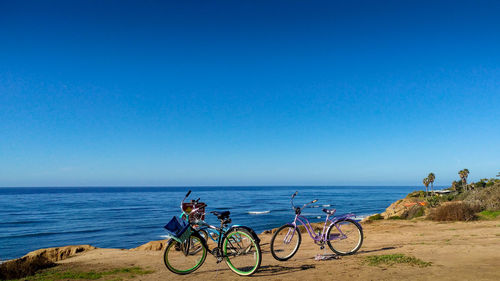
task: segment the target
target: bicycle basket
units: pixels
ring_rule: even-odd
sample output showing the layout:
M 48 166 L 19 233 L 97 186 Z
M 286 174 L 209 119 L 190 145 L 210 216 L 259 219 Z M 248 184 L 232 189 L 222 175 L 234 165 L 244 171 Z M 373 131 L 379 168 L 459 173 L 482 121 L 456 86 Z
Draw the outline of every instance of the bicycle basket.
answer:
M 170 237 L 180 243 L 184 242 L 191 235 L 192 231 L 189 223 L 186 221 L 174 216 L 164 227 Z
M 202 202 L 197 202 L 199 203 L 183 203 L 182 206 L 182 210 L 189 215 L 189 222 L 193 222 L 197 220 L 204 220 L 205 218 L 205 210 L 206 204 Z M 198 210 L 194 213 L 192 213 L 192 210 L 196 208 L 198 208 Z

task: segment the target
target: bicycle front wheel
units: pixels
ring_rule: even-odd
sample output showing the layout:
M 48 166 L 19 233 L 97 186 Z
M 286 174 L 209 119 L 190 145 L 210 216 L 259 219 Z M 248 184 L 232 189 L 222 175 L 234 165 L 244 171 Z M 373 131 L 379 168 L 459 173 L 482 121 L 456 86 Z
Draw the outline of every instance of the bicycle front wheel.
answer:
M 168 243 L 164 253 L 164 261 L 165 265 L 171 272 L 182 275 L 191 273 L 198 269 L 205 261 L 207 254 L 206 242 L 199 234 L 193 233 L 185 242 L 181 243 L 171 239 Z
M 260 246 L 255 240 L 252 235 L 245 231 L 236 229 L 228 233 L 223 242 L 223 251 L 227 264 L 232 271 L 243 276 L 249 276 L 256 272 L 260 266 L 262 257 Z
M 292 225 L 282 225 L 274 234 L 271 240 L 270 245 L 271 253 L 275 259 L 281 261 L 285 261 L 293 257 L 298 250 L 301 242 L 301 234 L 298 228 L 297 228 Z
M 191 243 L 190 248 L 191 246 L 191 253 L 194 254 L 195 254 L 202 250 L 204 248 L 201 246 L 201 242 L 199 243 Z M 206 241 L 204 242 L 208 242 L 208 233 L 204 230 L 199 230 L 198 232 L 201 237 Z
M 349 255 L 353 254 L 359 250 L 362 244 L 363 240 L 363 232 L 361 226 L 356 222 L 350 219 L 345 219 L 335 223 L 331 225 L 327 231 L 328 245 L 333 252 L 339 255 Z

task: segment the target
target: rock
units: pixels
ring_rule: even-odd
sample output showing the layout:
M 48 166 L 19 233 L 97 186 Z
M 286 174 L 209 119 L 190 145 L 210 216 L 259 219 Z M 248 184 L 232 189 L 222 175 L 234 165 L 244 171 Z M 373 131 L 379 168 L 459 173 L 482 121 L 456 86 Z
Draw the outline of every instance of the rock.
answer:
M 393 203 L 385 210 L 386 211 L 380 214 L 386 219 L 397 216 L 400 217 L 405 217 L 405 214 L 408 210 L 414 206 L 424 206 L 427 204 L 421 200 L 418 199 L 420 198 L 404 198 Z
M 168 240 L 160 240 L 156 241 L 152 241 L 137 247 L 130 250 L 137 251 L 159 251 L 164 250 L 167 244 Z
M 0 280 L 22 278 L 34 274 L 39 270 L 55 266 L 55 262 L 68 258 L 76 254 L 96 249 L 97 248 L 89 245 L 80 245 L 76 246 L 70 246 L 40 249 L 29 253 L 23 257 L 0 264 Z
M 29 253 L 23 257 L 41 257 L 46 258 L 49 262 L 54 262 L 69 258 L 70 257 L 75 255 L 75 254 L 84 252 L 96 249 L 96 247 L 89 245 L 71 245 L 73 246 L 56 247 L 52 248 L 48 248 L 36 250 Z

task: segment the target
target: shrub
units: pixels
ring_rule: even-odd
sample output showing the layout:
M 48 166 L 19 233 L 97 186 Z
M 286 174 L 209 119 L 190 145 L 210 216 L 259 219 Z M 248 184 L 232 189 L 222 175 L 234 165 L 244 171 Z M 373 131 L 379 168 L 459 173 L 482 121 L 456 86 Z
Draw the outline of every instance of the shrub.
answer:
M 425 197 L 425 191 L 414 191 L 410 193 L 405 197 L 410 198 L 414 198 Z
M 405 219 L 412 219 L 414 218 L 423 216 L 425 213 L 425 209 L 424 207 L 419 205 L 414 205 L 416 206 L 413 206 L 404 214 L 403 215 Z
M 445 203 L 438 207 L 433 209 L 429 215 L 429 219 L 437 221 L 468 221 L 472 220 L 476 218 L 475 213 L 479 211 L 478 206 L 473 206 L 465 202 L 461 201 L 451 202 Z
M 479 206 L 480 210 L 496 211 L 500 209 L 500 182 L 496 182 L 492 185 L 484 188 L 471 191 L 465 197 L 464 201 L 471 205 Z
M 383 219 L 382 215 L 380 214 L 376 214 L 371 216 L 367 219 L 371 221 L 377 220 L 379 220 Z
M 438 197 L 438 198 L 440 202 L 448 202 L 450 201 L 459 200 L 460 196 L 456 194 L 445 194 Z
M 392 220 L 397 220 L 404 219 L 402 217 L 398 216 L 392 216 L 387 219 Z
M 440 201 L 438 196 L 430 196 L 432 197 L 428 197 L 426 200 L 430 207 L 437 207 L 435 206 L 439 205 L 439 201 Z

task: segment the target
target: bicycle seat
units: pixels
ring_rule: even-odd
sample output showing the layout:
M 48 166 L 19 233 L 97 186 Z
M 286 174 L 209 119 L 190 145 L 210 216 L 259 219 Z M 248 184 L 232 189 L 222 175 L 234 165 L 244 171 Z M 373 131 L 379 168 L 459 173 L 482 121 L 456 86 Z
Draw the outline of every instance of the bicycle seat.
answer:
M 230 212 L 231 211 L 216 212 L 218 211 L 211 211 L 210 213 L 214 214 L 219 220 L 223 220 L 227 218 L 229 218 Z
M 336 211 L 336 209 L 329 209 L 323 208 L 322 211 L 329 215 L 333 215 Z

